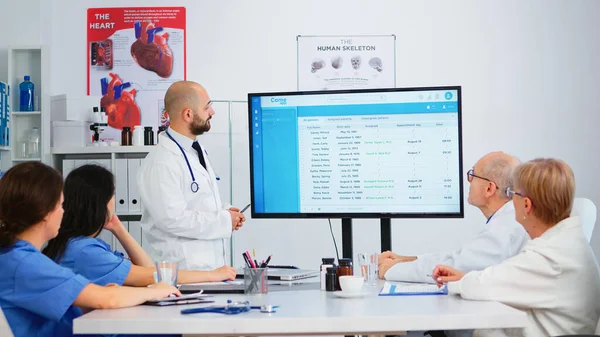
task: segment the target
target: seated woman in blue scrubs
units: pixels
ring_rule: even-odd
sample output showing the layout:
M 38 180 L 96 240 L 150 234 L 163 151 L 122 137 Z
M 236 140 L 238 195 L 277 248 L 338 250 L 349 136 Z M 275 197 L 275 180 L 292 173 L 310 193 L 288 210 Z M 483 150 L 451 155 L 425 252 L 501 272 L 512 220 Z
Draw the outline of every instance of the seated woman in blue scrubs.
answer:
M 117 308 L 134 306 L 155 298 L 161 298 L 174 294 L 180 296 L 179 291 L 174 287 L 161 283 L 148 288 L 131 288 L 112 285 L 104 287 L 93 284 L 86 278 L 58 265 L 40 252 L 40 248 L 48 241 L 58 234 L 63 214 L 62 176 L 56 170 L 39 162 L 24 162 L 9 169 L 0 180 L 0 305 L 15 336 L 72 336 L 72 320 L 82 314 L 78 307 L 95 309 L 100 308 Z
M 72 171 L 66 179 L 64 190 L 64 206 L 65 212 L 58 236 L 49 242 L 43 253 L 63 266 L 99 285 L 113 283 L 130 286 L 145 286 L 155 283 L 154 277 L 155 265 L 148 255 L 129 233 L 114 213 L 115 203 L 115 187 L 113 174 L 103 167 L 96 165 L 84 165 Z M 236 278 L 235 269 L 227 265 L 212 271 L 178 271 L 178 284 L 231 280 Z M 110 246 L 102 240 L 97 238 L 103 228 L 112 232 L 124 248 L 131 260 L 125 259 L 120 252 L 111 252 Z

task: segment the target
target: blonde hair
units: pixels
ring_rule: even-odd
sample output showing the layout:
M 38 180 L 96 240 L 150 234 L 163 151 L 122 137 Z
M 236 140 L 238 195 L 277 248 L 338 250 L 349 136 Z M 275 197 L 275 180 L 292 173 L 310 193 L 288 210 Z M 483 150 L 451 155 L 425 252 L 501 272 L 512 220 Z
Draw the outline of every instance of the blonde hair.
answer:
M 557 159 L 547 158 L 538 158 L 522 164 L 517 167 L 514 172 L 513 179 L 517 192 L 521 193 L 532 200 L 533 206 L 533 214 L 544 223 L 554 225 L 559 222 L 570 216 L 574 198 L 575 190 L 575 181 L 572 169 L 563 161 Z

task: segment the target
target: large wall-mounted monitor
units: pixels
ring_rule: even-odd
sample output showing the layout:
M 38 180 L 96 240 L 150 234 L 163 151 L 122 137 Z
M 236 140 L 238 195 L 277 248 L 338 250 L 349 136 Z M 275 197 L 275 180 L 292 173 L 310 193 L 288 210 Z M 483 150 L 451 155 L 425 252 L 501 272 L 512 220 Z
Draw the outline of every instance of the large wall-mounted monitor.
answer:
M 248 99 L 252 218 L 303 218 L 307 217 L 332 218 L 464 217 L 462 169 L 461 87 L 446 87 L 373 89 L 359 90 L 263 93 L 250 93 Z

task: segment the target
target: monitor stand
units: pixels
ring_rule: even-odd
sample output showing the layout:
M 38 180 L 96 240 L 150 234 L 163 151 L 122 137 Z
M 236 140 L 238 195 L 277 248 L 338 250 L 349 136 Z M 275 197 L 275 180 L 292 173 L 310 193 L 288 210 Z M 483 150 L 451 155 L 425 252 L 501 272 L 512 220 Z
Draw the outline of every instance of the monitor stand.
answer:
M 353 259 L 353 243 L 352 222 L 352 218 L 342 218 L 342 258 L 349 258 Z M 380 218 L 380 233 L 381 239 L 380 246 L 381 252 L 391 250 L 391 218 Z
M 353 259 L 353 245 L 352 222 L 352 218 L 342 218 L 342 258 L 348 258 Z
M 389 218 L 381 218 L 380 221 L 380 226 L 381 246 L 381 250 L 382 252 L 386 251 L 391 250 L 391 219 Z

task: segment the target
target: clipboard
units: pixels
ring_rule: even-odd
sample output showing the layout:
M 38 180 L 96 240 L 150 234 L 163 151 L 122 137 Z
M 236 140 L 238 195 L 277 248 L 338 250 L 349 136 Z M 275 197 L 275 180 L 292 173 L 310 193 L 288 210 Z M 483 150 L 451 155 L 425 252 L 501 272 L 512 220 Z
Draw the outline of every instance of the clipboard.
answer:
M 435 284 L 423 283 L 395 282 L 386 282 L 383 287 L 378 296 L 412 296 L 435 295 L 448 295 L 448 289 L 446 284 L 440 288 Z
M 160 306 L 181 305 L 188 304 L 209 303 L 213 303 L 214 301 L 207 300 L 210 296 L 206 295 L 201 291 L 188 294 L 184 295 L 180 297 L 169 297 L 147 301 L 143 305 Z
M 142 305 L 157 306 L 168 306 L 179 305 L 196 304 L 213 303 L 216 301 L 201 299 L 189 299 L 189 300 L 167 301 L 150 302 L 146 302 Z

